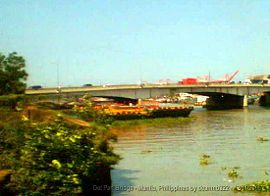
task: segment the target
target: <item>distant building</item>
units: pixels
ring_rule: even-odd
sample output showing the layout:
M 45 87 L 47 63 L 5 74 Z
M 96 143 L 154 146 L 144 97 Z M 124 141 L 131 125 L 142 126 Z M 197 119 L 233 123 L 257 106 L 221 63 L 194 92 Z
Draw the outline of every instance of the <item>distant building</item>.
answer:
M 264 84 L 269 83 L 270 79 L 270 75 L 252 75 L 254 76 L 248 76 L 247 79 L 248 81 L 249 79 L 251 83 L 256 84 Z

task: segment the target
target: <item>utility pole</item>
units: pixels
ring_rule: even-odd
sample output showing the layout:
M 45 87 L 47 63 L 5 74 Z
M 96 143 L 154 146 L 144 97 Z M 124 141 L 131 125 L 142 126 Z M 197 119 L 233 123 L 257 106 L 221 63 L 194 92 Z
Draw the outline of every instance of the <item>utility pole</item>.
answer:
M 57 62 L 57 86 L 59 89 L 59 64 Z
M 59 72 L 59 65 L 57 62 L 57 84 L 58 98 L 58 105 L 60 102 L 61 88 L 60 85 Z

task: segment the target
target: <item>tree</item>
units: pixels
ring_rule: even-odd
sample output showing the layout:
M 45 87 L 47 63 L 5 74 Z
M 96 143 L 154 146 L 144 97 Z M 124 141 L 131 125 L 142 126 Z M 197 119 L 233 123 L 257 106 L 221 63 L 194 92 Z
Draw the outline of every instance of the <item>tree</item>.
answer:
M 26 86 L 25 82 L 27 78 L 28 75 L 25 70 L 25 60 L 22 56 L 18 56 L 16 52 L 12 52 L 14 53 L 11 53 L 7 56 L 0 54 L 0 95 L 13 94 L 19 94 L 24 93 L 25 87 Z

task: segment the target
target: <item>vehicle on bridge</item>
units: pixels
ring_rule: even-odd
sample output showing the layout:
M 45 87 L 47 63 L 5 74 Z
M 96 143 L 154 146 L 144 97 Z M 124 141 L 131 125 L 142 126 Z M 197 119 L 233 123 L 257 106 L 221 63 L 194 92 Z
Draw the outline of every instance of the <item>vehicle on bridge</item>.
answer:
M 83 87 L 90 87 L 94 85 L 91 84 L 84 84 Z
M 162 79 L 157 81 L 159 82 L 156 84 L 162 85 L 166 85 L 170 84 L 170 79 L 162 80 Z
M 35 86 L 31 86 L 27 89 L 36 90 L 41 89 L 43 87 L 40 85 L 33 85 Z
M 198 80 L 195 78 L 183 78 L 182 80 L 182 84 L 185 84 L 183 85 L 188 84 L 199 84 Z

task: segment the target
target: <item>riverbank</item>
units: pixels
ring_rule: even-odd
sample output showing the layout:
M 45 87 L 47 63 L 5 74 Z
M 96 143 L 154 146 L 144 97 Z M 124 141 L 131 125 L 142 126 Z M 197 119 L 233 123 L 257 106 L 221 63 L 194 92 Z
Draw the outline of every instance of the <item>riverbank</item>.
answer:
M 111 169 L 120 159 L 118 155 L 114 153 L 110 143 L 115 142 L 115 136 L 110 132 L 105 124 L 91 123 L 81 125 L 82 121 L 68 119 L 59 114 L 60 110 L 55 110 L 41 109 L 34 106 L 23 108 L 16 108 L 20 111 L 16 111 L 11 108 L 4 107 L 0 107 L 0 136 L 2 143 L 0 141 L 0 195 L 7 193 L 10 195 L 19 195 L 23 194 L 31 195 L 35 194 L 42 195 L 92 195 L 101 194 L 110 196 L 112 191 L 108 189 L 100 191 L 96 190 L 95 186 L 104 186 L 111 187 Z

